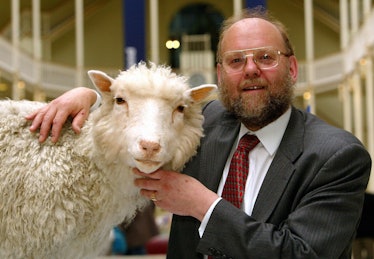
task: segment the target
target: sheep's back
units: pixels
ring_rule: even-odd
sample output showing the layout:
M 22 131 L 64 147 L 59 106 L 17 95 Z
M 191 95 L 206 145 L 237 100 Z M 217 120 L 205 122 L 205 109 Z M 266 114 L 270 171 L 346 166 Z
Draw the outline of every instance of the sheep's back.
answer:
M 6 181 L 6 176 L 17 175 L 27 185 L 30 181 L 34 187 L 40 184 L 46 186 L 39 186 L 43 188 L 47 186 L 52 189 L 60 187 L 62 183 L 66 184 L 70 181 L 74 181 L 73 167 L 72 162 L 77 166 L 83 164 L 87 167 L 89 166 L 88 157 L 84 154 L 75 152 L 79 136 L 72 131 L 70 123 L 66 123 L 62 129 L 61 138 L 58 143 L 54 144 L 49 139 L 44 143 L 39 143 L 38 138 L 38 133 L 31 133 L 29 129 L 31 122 L 27 121 L 24 117 L 34 110 L 43 106 L 43 103 L 23 101 L 20 102 L 0 101 L 0 150 L 1 176 Z M 9 179 L 13 183 L 14 179 Z M 75 156 L 74 160 L 70 159 Z
M 0 195 L 1 199 L 0 206 L 0 255 L 8 257 L 22 257 L 32 254 L 31 248 L 39 248 L 39 252 L 46 247 L 56 247 L 65 242 L 67 238 L 73 238 L 80 225 L 93 216 L 92 212 L 95 208 L 94 202 L 90 200 L 90 192 L 98 191 L 99 176 L 93 172 L 92 175 L 87 175 L 87 171 L 92 171 L 92 166 L 88 157 L 81 153 L 77 153 L 75 148 L 78 137 L 71 129 L 71 125 L 65 125 L 59 142 L 55 145 L 48 140 L 42 144 L 38 142 L 37 136 L 29 131 L 30 122 L 25 120 L 25 115 L 45 104 L 25 101 L 20 102 L 0 101 Z M 12 246 L 12 254 L 6 254 L 7 246 Z M 96 177 L 98 181 L 97 185 L 93 184 Z

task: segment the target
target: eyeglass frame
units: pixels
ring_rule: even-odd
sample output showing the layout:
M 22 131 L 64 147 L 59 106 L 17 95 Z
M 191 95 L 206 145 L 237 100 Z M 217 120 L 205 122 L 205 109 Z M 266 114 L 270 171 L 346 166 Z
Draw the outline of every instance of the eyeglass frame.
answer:
M 248 57 L 252 57 L 252 60 L 260 70 L 264 70 L 271 69 L 278 66 L 279 64 L 279 57 L 283 55 L 283 56 L 288 57 L 293 56 L 293 53 L 286 53 L 274 48 L 275 47 L 270 46 L 266 46 L 264 47 L 253 48 L 238 50 L 232 50 L 224 52 L 220 58 L 218 63 L 222 65 L 223 69 L 226 70 L 224 65 L 223 62 L 223 58 L 226 53 L 244 52 L 242 53 L 244 53 L 248 51 L 252 51 L 252 53 L 248 54 L 244 54 L 243 57 L 245 57 L 245 61 L 244 66 L 237 70 L 239 71 L 233 71 L 229 73 L 238 73 L 242 72 L 243 69 L 247 63 L 247 61 Z M 262 49 L 268 49 L 273 50 L 276 52 L 277 56 L 276 64 L 270 67 L 260 67 L 257 62 L 259 62 L 258 61 L 254 59 L 254 55 L 253 51 L 260 50 Z

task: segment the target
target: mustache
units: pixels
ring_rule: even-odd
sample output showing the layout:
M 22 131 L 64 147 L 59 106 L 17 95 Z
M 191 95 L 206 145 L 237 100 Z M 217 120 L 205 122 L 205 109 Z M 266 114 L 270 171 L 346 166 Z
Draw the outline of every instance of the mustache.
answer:
M 244 87 L 250 85 L 259 85 L 266 86 L 267 84 L 266 80 L 259 78 L 255 78 L 257 79 L 248 79 L 244 80 L 240 83 L 240 87 Z

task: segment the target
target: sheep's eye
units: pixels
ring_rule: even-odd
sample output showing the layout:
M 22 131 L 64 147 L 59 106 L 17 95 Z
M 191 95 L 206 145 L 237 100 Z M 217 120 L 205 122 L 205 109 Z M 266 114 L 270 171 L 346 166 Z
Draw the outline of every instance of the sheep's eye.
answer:
M 115 102 L 118 104 L 122 104 L 126 103 L 125 99 L 124 99 L 120 97 L 114 97 Z
M 183 113 L 185 108 L 185 106 L 183 105 L 179 105 L 176 110 L 181 113 Z

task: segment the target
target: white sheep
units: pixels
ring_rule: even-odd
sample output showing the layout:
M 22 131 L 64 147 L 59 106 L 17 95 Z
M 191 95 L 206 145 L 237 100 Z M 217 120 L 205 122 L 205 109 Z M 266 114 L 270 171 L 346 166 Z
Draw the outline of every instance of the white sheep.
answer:
M 42 144 L 38 142 L 37 137 L 28 130 L 30 123 L 24 119 L 26 115 L 45 104 L 26 101 L 0 101 L 0 258 L 91 258 L 100 252 L 108 237 L 111 228 L 124 220 L 131 221 L 137 209 L 141 209 L 148 201 L 139 194 L 139 189 L 133 185 L 134 176 L 130 168 L 137 167 L 142 171 L 149 173 L 161 167 L 167 169 L 180 170 L 188 159 L 194 155 L 202 134 L 202 125 L 201 104 L 216 87 L 211 84 L 189 89 L 184 77 L 176 75 L 169 67 L 140 63 L 113 79 L 101 71 L 89 71 L 89 76 L 101 93 L 103 98 L 101 107 L 92 113 L 79 135 L 75 134 L 68 124 L 64 126 L 62 136 L 57 144 L 47 141 Z

